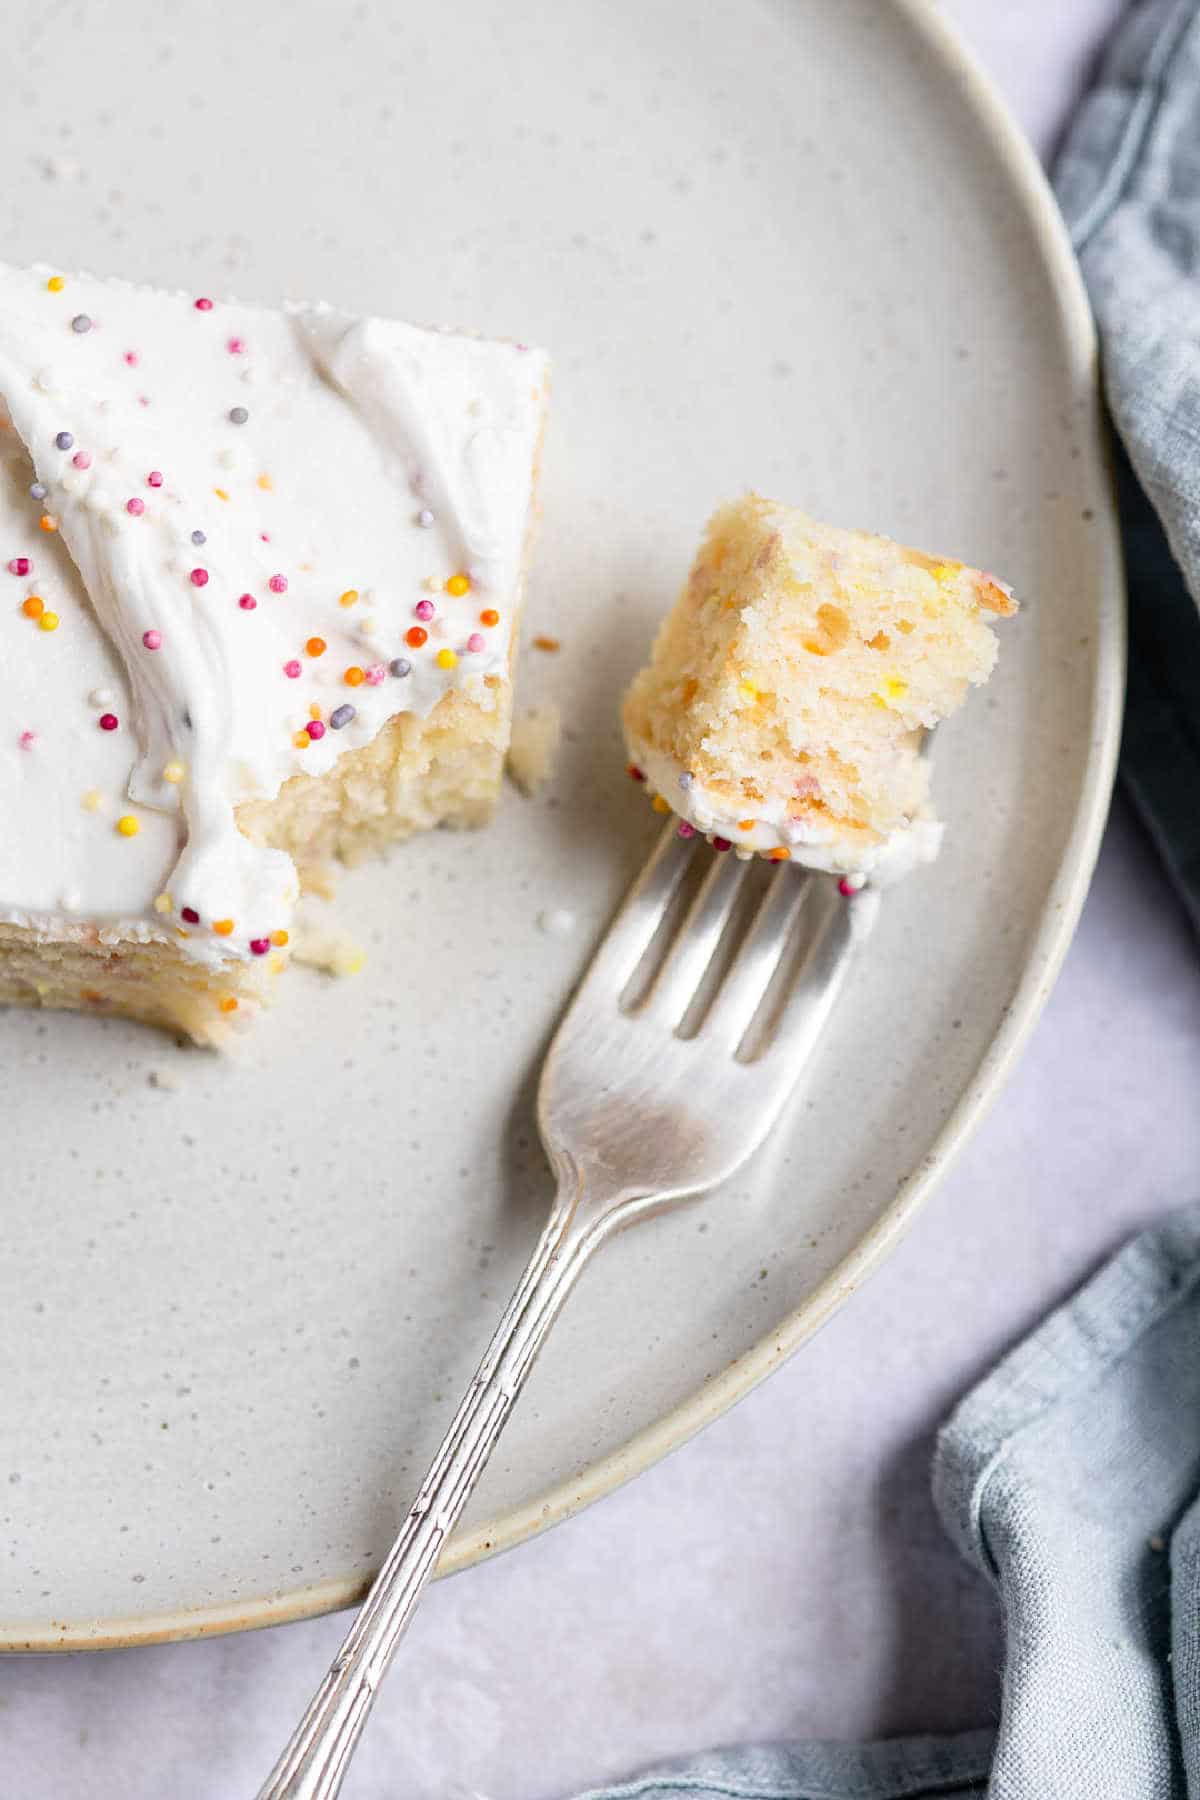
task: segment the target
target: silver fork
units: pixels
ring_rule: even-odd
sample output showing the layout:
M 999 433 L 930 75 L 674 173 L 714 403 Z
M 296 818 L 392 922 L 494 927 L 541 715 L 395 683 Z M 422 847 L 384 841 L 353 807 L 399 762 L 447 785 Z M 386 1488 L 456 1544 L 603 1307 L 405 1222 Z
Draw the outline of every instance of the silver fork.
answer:
M 487 1462 L 553 1322 L 591 1255 L 615 1232 L 721 1183 L 743 1165 L 775 1124 L 827 1017 L 856 947 L 872 923 L 877 896 L 843 897 L 833 879 L 777 866 L 743 936 L 740 905 L 754 865 L 680 837 L 672 822 L 630 891 L 560 1025 L 542 1071 L 538 1104 L 539 1130 L 559 1184 L 547 1225 L 406 1519 L 336 1657 L 257 1800 L 334 1800 L 374 1699 L 441 1550 Z M 712 862 L 672 936 L 673 908 L 695 855 Z

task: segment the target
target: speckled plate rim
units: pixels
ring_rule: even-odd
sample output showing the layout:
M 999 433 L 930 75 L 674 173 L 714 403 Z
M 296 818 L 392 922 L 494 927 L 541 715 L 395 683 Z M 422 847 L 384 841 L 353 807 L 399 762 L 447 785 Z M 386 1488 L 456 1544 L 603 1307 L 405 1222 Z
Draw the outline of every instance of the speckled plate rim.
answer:
M 853 1249 L 795 1311 L 682 1403 L 573 1478 L 453 1539 L 440 1561 L 438 1576 L 454 1574 L 573 1516 L 686 1443 L 788 1359 L 854 1293 L 894 1247 L 998 1096 L 1049 996 L 1076 928 L 1098 854 L 1115 775 L 1123 705 L 1126 650 L 1123 571 L 1114 499 L 1095 527 L 1108 536 L 1096 597 L 1099 640 L 1092 705 L 1092 749 L 1063 861 L 1050 888 L 1028 959 L 1004 1021 L 924 1161 Z M 932 0 L 890 0 L 969 106 L 1028 223 L 1056 296 L 1069 374 L 1081 399 L 1091 401 L 1093 454 L 1105 472 L 1110 464 L 1098 390 L 1096 339 L 1082 280 L 1058 209 L 1032 149 L 986 75 Z M 223 1605 L 97 1620 L 0 1622 L 0 1652 L 125 1648 L 248 1630 L 313 1617 L 359 1601 L 371 1579 L 358 1574 Z

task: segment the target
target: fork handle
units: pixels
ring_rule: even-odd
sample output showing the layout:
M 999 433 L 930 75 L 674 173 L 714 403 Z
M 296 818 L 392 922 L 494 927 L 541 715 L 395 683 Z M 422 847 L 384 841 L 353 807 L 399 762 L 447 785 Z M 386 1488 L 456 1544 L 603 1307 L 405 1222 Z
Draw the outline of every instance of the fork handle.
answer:
M 599 1238 L 593 1232 L 571 1233 L 579 1196 L 564 1188 L 507 1308 L 405 1520 L 339 1651 L 256 1800 L 335 1800 L 379 1687 L 442 1549 L 485 1466 L 552 1323 Z

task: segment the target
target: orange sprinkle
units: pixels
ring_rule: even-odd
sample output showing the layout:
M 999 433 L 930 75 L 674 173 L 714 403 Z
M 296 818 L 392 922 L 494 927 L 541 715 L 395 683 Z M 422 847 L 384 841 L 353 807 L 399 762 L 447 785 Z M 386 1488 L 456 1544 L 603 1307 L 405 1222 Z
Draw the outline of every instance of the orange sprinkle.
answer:
M 768 852 L 768 859 L 774 861 L 783 861 L 790 860 L 790 850 L 784 847 L 775 847 Z
M 267 491 L 272 491 L 273 487 L 273 482 L 271 477 L 268 473 L 264 472 L 257 477 L 257 485 L 260 490 Z
M 231 935 L 234 929 L 234 921 L 230 919 L 215 920 L 211 929 L 218 935 L 225 936 Z
M 283 929 L 278 929 L 270 934 L 271 944 L 277 948 L 283 948 L 289 943 L 289 934 L 287 930 Z
M 555 653 L 561 649 L 560 640 L 551 636 L 543 635 L 534 636 L 533 643 L 534 647 L 544 652 Z
M 52 533 L 56 531 L 58 527 L 58 522 L 56 518 L 49 514 L 43 514 L 39 520 L 39 527 L 43 532 Z
M 339 605 L 344 608 L 352 607 L 357 601 L 359 597 L 358 590 L 348 589 L 343 592 L 339 597 Z
M 21 610 L 26 617 L 33 620 L 39 619 L 45 610 L 43 600 L 38 595 L 30 595 L 22 604 Z
M 306 653 L 310 656 L 315 658 L 323 655 L 327 647 L 325 640 L 315 636 L 307 640 L 305 646 Z
M 362 685 L 365 680 L 365 671 L 359 666 L 353 665 L 344 669 L 343 680 L 346 685 L 355 688 Z
M 468 592 L 471 585 L 469 577 L 462 573 L 457 573 L 449 578 L 445 583 L 445 590 L 447 594 L 456 597 L 460 597 Z
M 297 731 L 293 738 L 293 743 L 296 748 L 301 750 L 309 748 L 312 741 L 309 736 L 307 730 Z
M 498 624 L 500 615 L 495 609 L 487 608 L 482 611 L 479 616 L 479 622 L 486 627 L 491 628 Z
M 90 988 L 86 988 L 80 990 L 80 998 L 86 1002 L 93 1004 L 97 1004 L 102 1003 L 103 997 L 98 991 Z
M 231 1013 L 236 1010 L 238 1006 L 238 1002 L 236 998 L 230 995 L 226 995 L 221 998 L 219 1002 L 220 1010 L 225 1013 Z
M 655 811 L 659 813 L 665 814 L 671 811 L 669 802 L 661 795 L 655 795 L 652 800 L 652 806 Z
M 413 648 L 419 648 L 424 645 L 428 637 L 427 631 L 419 626 L 412 626 L 406 633 L 406 643 Z
M 738 822 L 738 830 L 746 832 L 755 828 L 756 820 L 752 819 L 745 819 Z

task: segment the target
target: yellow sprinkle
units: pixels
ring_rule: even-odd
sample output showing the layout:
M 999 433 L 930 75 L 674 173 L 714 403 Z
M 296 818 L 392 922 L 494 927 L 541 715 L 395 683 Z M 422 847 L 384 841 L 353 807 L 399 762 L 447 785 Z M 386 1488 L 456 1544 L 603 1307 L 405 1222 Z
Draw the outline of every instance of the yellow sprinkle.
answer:
M 48 610 L 42 612 L 38 619 L 38 627 L 45 632 L 54 632 L 58 627 L 60 622 L 58 614 Z
M 221 919 L 213 922 L 212 929 L 215 934 L 223 936 L 227 936 L 231 935 L 234 929 L 234 921 L 231 919 Z
M 321 707 L 315 703 L 311 703 L 309 709 L 309 715 L 312 720 L 320 720 L 322 716 Z
M 271 477 L 268 473 L 264 472 L 257 477 L 257 485 L 260 490 L 269 491 L 273 490 L 273 482 Z
M 901 678 L 892 676 L 884 679 L 879 688 L 875 692 L 875 697 L 885 705 L 889 705 L 893 702 L 902 698 L 908 691 L 908 684 Z
M 175 785 L 183 781 L 186 772 L 184 764 L 178 761 L 171 761 L 166 764 L 162 771 L 162 779 L 169 784 Z
M 84 792 L 81 798 L 81 805 L 84 810 L 95 813 L 104 806 L 104 797 L 101 791 L 95 787 Z
M 739 691 L 741 696 L 751 701 L 756 701 L 759 697 L 759 691 L 753 683 L 747 680 L 743 680 L 739 682 Z
M 307 730 L 297 731 L 293 738 L 293 744 L 298 749 L 305 749 L 310 747 L 312 741 L 309 736 Z
M 447 594 L 457 597 L 464 595 L 469 591 L 471 584 L 469 578 L 465 574 L 459 573 L 450 577 L 445 583 L 445 590 Z
M 226 502 L 230 499 L 228 492 L 222 488 L 216 487 L 213 491 L 216 497 L 221 500 Z
M 441 668 L 447 670 L 452 669 L 457 665 L 458 659 L 456 652 L 448 648 L 440 649 L 435 658 L 436 664 Z
M 46 284 L 48 291 L 55 293 L 61 292 L 65 287 L 65 279 L 59 275 L 54 275 L 49 278 Z
M 278 975 L 283 972 L 287 965 L 287 957 L 276 954 L 269 957 L 268 962 L 269 971 L 274 975 Z
M 173 910 L 173 902 L 169 893 L 164 892 L 159 894 L 154 901 L 154 910 L 160 914 L 167 914 Z
M 652 806 L 655 811 L 662 814 L 669 813 L 671 810 L 669 802 L 661 795 L 655 795 L 652 800 Z
M 334 963 L 334 973 L 340 976 L 349 976 L 359 973 L 365 965 L 366 959 L 366 952 L 356 949 L 338 955 Z
M 190 937 L 190 932 L 181 927 L 177 927 L 176 932 L 177 936 L 183 939 L 186 939 Z
M 238 1005 L 237 999 L 233 996 L 229 995 L 225 995 L 220 999 L 219 1004 L 220 1010 L 225 1013 L 231 1013 L 237 1009 Z
M 130 838 L 138 834 L 140 827 L 140 820 L 134 815 L 124 815 L 118 819 L 116 829 L 123 836 Z
M 358 590 L 348 589 L 343 592 L 339 597 L 339 605 L 344 608 L 352 607 L 359 600 L 359 595 Z
M 289 943 L 289 934 L 287 930 L 283 929 L 278 929 L 270 934 L 270 942 L 277 948 L 283 948 Z
M 963 565 L 951 562 L 937 564 L 931 571 L 933 579 L 940 584 L 944 584 L 953 581 L 961 571 Z

